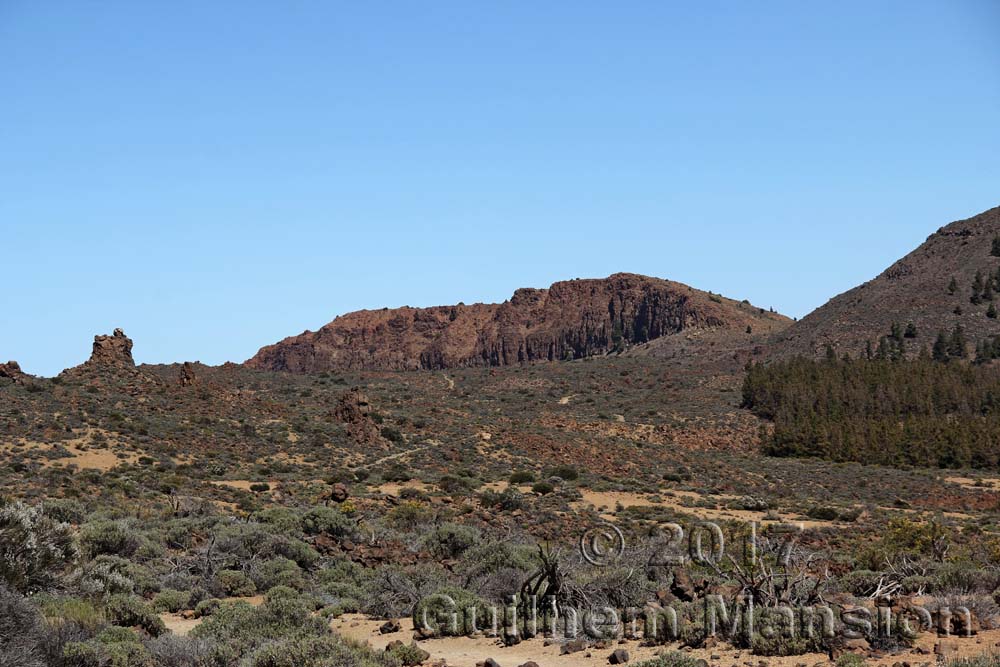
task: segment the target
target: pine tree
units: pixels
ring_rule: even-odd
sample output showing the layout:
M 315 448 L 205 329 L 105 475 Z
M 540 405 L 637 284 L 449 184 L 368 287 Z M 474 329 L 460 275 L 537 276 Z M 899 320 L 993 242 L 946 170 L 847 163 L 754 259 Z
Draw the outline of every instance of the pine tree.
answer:
M 869 339 L 866 343 L 865 358 L 868 360 L 873 360 L 874 354 L 872 343 Z
M 834 348 L 831 344 L 827 343 L 825 347 L 825 357 L 828 362 L 836 362 L 837 358 Z
M 951 335 L 948 345 L 948 353 L 950 357 L 961 359 L 965 357 L 966 351 L 966 341 L 964 329 L 961 325 L 956 325 Z
M 892 322 L 890 334 L 890 338 L 896 341 L 901 341 L 903 336 L 902 328 L 898 322 Z
M 995 236 L 992 243 L 991 255 L 995 257 L 1000 257 L 1000 236 Z
M 945 333 L 942 329 L 938 334 L 937 338 L 933 346 L 932 357 L 934 361 L 943 362 L 948 361 L 949 355 L 949 344 Z
M 914 322 L 910 321 L 907 326 L 903 337 L 912 339 L 918 337 L 918 332 Z
M 889 347 L 888 340 L 885 336 L 881 336 L 876 354 L 876 359 L 881 360 L 886 360 L 890 358 L 890 351 Z
M 987 311 L 986 312 L 986 316 L 991 319 L 997 319 L 998 313 L 995 304 L 991 302 Z
M 958 286 L 956 278 L 952 277 L 948 286 L 948 290 L 949 294 L 953 295 L 958 291 Z
M 994 300 L 994 291 L 992 281 L 987 281 L 984 288 L 982 296 L 983 300 L 991 302 Z
M 982 294 L 984 287 L 983 274 L 978 270 L 973 281 L 971 290 L 972 292 L 970 299 L 971 303 L 977 305 L 981 303 L 982 299 Z
M 891 350 L 891 358 L 895 361 L 903 361 L 906 357 L 906 350 L 905 341 L 901 338 L 895 340 Z

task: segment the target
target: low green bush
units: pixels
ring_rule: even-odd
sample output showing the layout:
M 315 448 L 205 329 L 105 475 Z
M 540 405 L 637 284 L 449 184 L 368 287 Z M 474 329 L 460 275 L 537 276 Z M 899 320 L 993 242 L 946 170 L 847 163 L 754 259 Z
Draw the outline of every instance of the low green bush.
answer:
M 247 575 L 240 571 L 232 570 L 221 570 L 216 575 L 215 579 L 217 584 L 226 596 L 231 597 L 248 597 L 254 595 L 257 590 L 256 585 Z
M 152 603 L 153 609 L 158 612 L 167 612 L 176 613 L 188 608 L 192 595 L 190 591 L 182 591 L 170 589 L 164 589 L 155 596 Z
M 135 596 L 116 595 L 109 598 L 105 604 L 105 613 L 108 619 L 116 625 L 127 627 L 139 627 L 152 637 L 156 637 L 167 631 L 163 622 L 150 606 L 145 603 L 142 599 Z

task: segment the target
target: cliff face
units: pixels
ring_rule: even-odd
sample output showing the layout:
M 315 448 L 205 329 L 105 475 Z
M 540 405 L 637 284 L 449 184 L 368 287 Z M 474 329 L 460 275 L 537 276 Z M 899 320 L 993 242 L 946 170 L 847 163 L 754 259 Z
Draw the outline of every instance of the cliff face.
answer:
M 574 359 L 607 353 L 624 346 L 641 343 L 692 329 L 730 330 L 734 336 L 745 335 L 748 327 L 758 330 L 778 330 L 790 323 L 786 318 L 740 303 L 702 292 L 679 283 L 632 274 L 616 274 L 606 278 L 557 282 L 547 289 L 520 289 L 505 303 L 358 311 L 339 317 L 316 332 L 306 332 L 262 349 L 245 364 L 253 368 L 307 373 L 338 369 L 406 370 L 480 366 L 502 366 L 534 361 Z
M 968 219 L 957 221 L 939 229 L 915 250 L 895 263 L 874 279 L 836 297 L 775 337 L 771 346 L 773 353 L 779 356 L 798 354 L 809 356 L 822 354 L 829 343 L 838 354 L 858 355 L 865 352 L 868 344 L 877 345 L 880 337 L 890 335 L 893 323 L 905 328 L 912 321 L 916 335 L 904 339 L 907 356 L 916 356 L 921 349 L 930 349 L 940 330 L 951 331 L 957 324 L 963 328 L 971 345 L 987 337 L 1000 334 L 1000 319 L 987 315 L 1000 293 L 1000 257 L 993 254 L 993 242 L 1000 234 L 1000 208 L 994 208 Z M 972 293 L 977 273 L 982 277 L 982 285 Z M 993 307 L 1000 308 L 999 300 Z

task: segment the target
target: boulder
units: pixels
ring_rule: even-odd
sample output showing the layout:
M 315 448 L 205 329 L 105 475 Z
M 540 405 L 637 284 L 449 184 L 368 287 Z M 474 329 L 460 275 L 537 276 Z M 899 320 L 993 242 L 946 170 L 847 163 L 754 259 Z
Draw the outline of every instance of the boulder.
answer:
M 590 646 L 587 640 L 583 638 L 578 638 L 567 641 L 560 648 L 560 654 L 563 655 L 580 652 L 585 650 Z
M 346 485 L 342 483 L 336 483 L 331 486 L 329 494 L 330 500 L 337 503 L 344 503 L 349 497 L 349 491 Z
M 628 651 L 624 649 L 617 649 L 612 652 L 608 659 L 609 664 L 616 665 L 622 665 L 628 663 L 630 658 Z

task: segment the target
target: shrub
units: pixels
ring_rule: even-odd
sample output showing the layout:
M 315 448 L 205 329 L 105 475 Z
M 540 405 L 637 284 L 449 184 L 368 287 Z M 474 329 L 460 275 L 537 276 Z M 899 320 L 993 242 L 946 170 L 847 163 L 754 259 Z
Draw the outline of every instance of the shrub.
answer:
M 459 557 L 468 549 L 477 543 L 480 537 L 480 532 L 472 527 L 451 523 L 444 523 L 436 528 L 424 538 L 424 545 L 434 556 L 440 559 L 454 559 Z
M 400 443 L 404 442 L 404 436 L 398 429 L 390 426 L 386 426 L 381 429 L 382 437 L 395 443 Z
M 508 512 L 523 509 L 526 503 L 523 494 L 514 487 L 506 487 L 502 492 L 498 492 L 488 489 L 484 491 L 480 494 L 480 501 L 484 507 L 495 507 Z
M 68 643 L 63 650 L 63 662 L 74 667 L 159 667 L 154 663 L 153 658 L 141 643 L 135 633 L 126 628 L 117 627 L 107 629 L 93 639 L 83 642 Z
M 80 525 L 86 520 L 86 509 L 77 501 L 73 499 L 64 499 L 57 498 L 53 499 L 46 499 L 43 504 L 44 514 L 55 521 Z
M 121 557 L 106 555 L 100 555 L 74 574 L 74 579 L 81 592 L 96 596 L 102 596 L 125 593 L 146 592 L 154 589 L 156 585 L 148 569 Z
M 106 602 L 105 612 L 109 620 L 116 625 L 127 627 L 140 627 L 152 637 L 157 637 L 167 631 L 164 623 L 147 604 L 139 598 L 134 596 L 118 595 L 112 597 Z
M 839 656 L 835 662 L 836 667 L 865 667 L 865 659 L 861 656 L 855 653 L 848 652 Z
M 254 595 L 257 590 L 255 584 L 247 575 L 240 571 L 232 570 L 221 570 L 216 575 L 216 582 L 223 591 L 226 596 L 233 597 L 248 597 Z
M 393 660 L 388 660 L 376 654 L 370 649 L 334 636 L 323 636 L 288 639 L 268 645 L 256 652 L 249 662 L 251 667 L 328 667 L 332 665 L 342 665 L 352 667 L 389 667 L 394 665 Z
M 531 483 L 535 482 L 535 475 L 529 471 L 519 471 L 511 474 L 509 478 L 510 484 L 517 485 Z
M 103 610 L 95 606 L 90 601 L 69 597 L 62 598 L 52 597 L 43 597 L 38 602 L 41 612 L 50 623 L 63 624 L 69 623 L 86 630 L 90 634 L 96 634 L 98 630 L 107 624 L 103 614 Z
M 427 652 L 419 647 L 414 642 L 408 645 L 400 643 L 387 648 L 386 653 L 391 657 L 397 660 L 404 667 L 414 667 L 421 664 L 426 661 L 429 656 Z
M 222 602 L 216 598 L 208 598 L 210 599 L 203 600 L 196 605 L 194 609 L 194 614 L 196 618 L 201 618 L 212 615 L 219 607 Z
M 540 481 L 535 483 L 532 487 L 532 492 L 541 495 L 546 495 L 552 493 L 555 489 L 554 485 L 547 481 Z
M 411 613 L 415 605 L 422 599 L 441 589 L 446 583 L 445 572 L 439 567 L 428 563 L 402 569 L 392 566 L 385 566 L 377 570 L 365 587 L 367 593 L 363 599 L 364 611 L 373 616 L 384 618 L 397 618 Z
M 258 590 L 267 590 L 276 586 L 286 586 L 300 591 L 304 589 L 305 583 L 301 569 L 295 561 L 282 557 L 278 557 L 266 561 L 253 569 L 251 575 Z
M 0 665 L 7 667 L 44 667 L 41 647 L 45 636 L 42 619 L 37 610 L 25 599 L 16 593 L 0 586 Z
M 1000 654 L 994 653 L 984 653 L 979 655 L 966 658 L 954 659 L 947 663 L 947 667 L 1000 667 Z
M 249 487 L 250 491 L 257 493 L 262 493 L 270 491 L 270 486 L 268 483 L 258 482 L 256 483 L 252 483 Z
M 636 664 L 635 667 L 700 667 L 702 661 L 688 654 L 677 651 L 670 651 L 656 658 Z
M 76 557 L 72 539 L 72 532 L 68 525 L 56 522 L 46 515 L 40 507 L 32 507 L 19 502 L 0 507 L 0 583 L 4 582 L 13 589 L 25 593 L 35 592 L 49 586 L 57 575 L 63 571 Z
M 560 465 L 549 469 L 545 473 L 545 477 L 558 477 L 561 479 L 568 481 L 578 480 L 579 474 L 576 468 L 570 465 Z
M 154 597 L 152 605 L 154 610 L 158 612 L 167 612 L 176 613 L 187 608 L 190 603 L 191 595 L 191 591 L 182 591 L 170 589 L 164 589 Z
M 347 537 L 353 535 L 355 531 L 355 523 L 340 510 L 329 507 L 313 507 L 303 516 L 302 527 L 305 533 L 309 535 L 315 535 L 324 534 L 339 538 Z
M 431 508 L 422 503 L 414 501 L 403 501 L 387 513 L 387 519 L 390 525 L 404 530 L 413 528 L 420 525 L 428 522 L 432 519 L 433 515 Z
M 452 475 L 444 475 L 438 480 L 437 484 L 440 489 L 446 493 L 451 494 L 460 494 L 465 493 L 475 488 L 476 484 L 474 481 L 465 477 Z
M 114 555 L 128 558 L 135 554 L 139 547 L 140 541 L 138 535 L 123 521 L 97 521 L 83 525 L 80 535 L 80 544 L 83 551 L 86 555 L 92 558 L 102 554 Z
M 855 570 L 846 573 L 839 578 L 839 587 L 843 590 L 857 597 L 866 597 L 873 593 L 877 588 L 880 581 L 883 577 L 880 573 L 868 570 Z
M 277 528 L 280 533 L 285 534 L 299 534 L 303 532 L 303 516 L 297 511 L 292 509 L 281 507 L 267 509 L 256 514 L 256 517 L 260 522 Z
M 837 508 L 825 506 L 814 506 L 807 510 L 806 515 L 810 518 L 823 521 L 832 521 L 837 519 L 839 515 Z
M 192 631 L 191 636 L 200 639 L 216 640 L 227 645 L 234 663 L 260 654 L 255 651 L 274 642 L 289 639 L 330 636 L 330 630 L 325 620 L 310 613 L 310 608 L 301 599 L 279 596 L 267 601 L 259 607 L 255 608 L 244 602 L 222 603 L 217 611 Z M 258 664 L 286 664 L 262 662 Z M 250 664 L 257 664 L 254 657 Z
M 781 631 L 770 636 L 755 634 L 751 641 L 751 648 L 754 655 L 767 656 L 794 656 L 812 652 L 820 652 L 824 650 L 818 637 L 807 637 L 799 635 L 791 636 Z
M 158 667 L 206 667 L 212 664 L 219 664 L 212 661 L 214 644 L 207 641 L 172 635 L 167 634 L 150 641 L 144 645 Z

